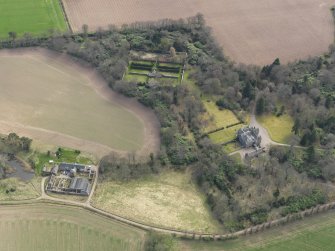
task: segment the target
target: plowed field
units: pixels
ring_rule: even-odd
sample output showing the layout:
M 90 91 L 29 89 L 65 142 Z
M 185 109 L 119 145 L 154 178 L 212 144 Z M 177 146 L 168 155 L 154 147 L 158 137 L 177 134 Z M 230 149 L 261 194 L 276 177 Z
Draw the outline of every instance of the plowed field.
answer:
M 152 111 L 144 107 L 134 100 L 119 95 L 112 91 L 93 69 L 75 62 L 68 56 L 41 49 L 23 49 L 21 50 L 1 50 L 0 55 L 0 74 L 3 78 L 0 84 L 0 133 L 7 134 L 12 132 L 38 140 L 47 144 L 68 147 L 95 154 L 99 156 L 106 154 L 113 150 L 124 154 L 129 151 L 135 151 L 141 155 L 146 155 L 157 150 L 159 146 L 158 122 Z
M 279 57 L 283 63 L 290 61 L 320 54 L 326 51 L 333 40 L 333 21 L 330 10 L 334 0 L 259 0 L 255 1 L 247 0 L 185 0 L 181 1 L 173 0 L 93 0 L 63 0 L 70 23 L 74 31 L 80 31 L 83 24 L 88 24 L 92 30 L 112 24 L 118 25 L 140 21 L 146 21 L 170 18 L 176 19 L 194 15 L 199 12 L 203 13 L 209 26 L 211 26 L 216 37 L 223 47 L 226 55 L 238 62 L 258 64 L 260 65 L 272 63 L 275 58 Z

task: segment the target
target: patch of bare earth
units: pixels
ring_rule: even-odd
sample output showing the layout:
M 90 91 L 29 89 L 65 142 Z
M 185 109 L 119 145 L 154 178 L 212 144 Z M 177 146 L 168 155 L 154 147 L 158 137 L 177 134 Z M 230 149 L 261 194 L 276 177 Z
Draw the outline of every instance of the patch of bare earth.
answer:
M 334 4 L 334 0 L 259 0 L 255 1 L 247 0 L 185 0 L 181 1 L 173 0 L 93 0 L 63 0 L 70 24 L 74 31 L 80 31 L 83 24 L 88 24 L 92 30 L 101 27 L 105 28 L 112 24 L 119 25 L 141 21 L 152 21 L 166 18 L 177 19 L 192 16 L 199 12 L 204 14 L 208 24 L 213 30 L 214 35 L 223 47 L 225 54 L 235 61 L 241 63 L 262 65 L 271 63 L 275 58 L 279 57 L 283 63 L 312 56 L 316 56 L 325 52 L 333 41 L 334 28 L 330 8 Z
M 83 77 L 88 79 L 88 82 L 98 95 L 114 104 L 122 107 L 136 116 L 143 125 L 144 129 L 144 142 L 142 147 L 135 153 L 140 156 L 146 156 L 150 153 L 157 153 L 160 144 L 159 133 L 159 123 L 153 112 L 133 99 L 128 98 L 116 93 L 109 88 L 107 84 L 99 75 L 96 71 L 92 69 L 89 65 L 68 56 L 40 48 L 26 49 L 4 50 L 0 50 L 0 56 L 20 56 L 29 57 L 38 61 L 57 63 L 61 65 L 71 72 L 77 71 Z M 98 157 L 105 155 L 111 152 L 115 152 L 124 155 L 128 152 L 112 148 L 108 146 L 92 141 L 76 137 L 55 131 L 23 124 L 11 121 L 0 120 L 0 134 L 7 134 L 14 132 L 22 136 L 29 137 L 45 144 L 61 146 L 76 149 L 93 154 Z M 15 117 L 15 110 L 11 112 Z M 49 67 L 53 67 L 51 63 Z

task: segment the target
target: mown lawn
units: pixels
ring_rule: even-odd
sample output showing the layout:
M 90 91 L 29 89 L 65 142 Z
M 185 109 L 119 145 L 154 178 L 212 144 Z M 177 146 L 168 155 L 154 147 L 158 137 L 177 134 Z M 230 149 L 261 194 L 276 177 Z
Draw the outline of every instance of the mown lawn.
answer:
M 203 251 L 207 250 L 212 251 L 224 250 L 227 251 L 294 251 L 331 251 L 335 250 L 335 240 L 334 236 L 335 232 L 335 214 L 334 210 L 329 212 L 320 214 L 287 225 L 274 228 L 261 233 L 228 241 L 218 242 L 186 241 L 181 241 L 182 250 Z
M 35 35 L 47 32 L 51 29 L 61 31 L 65 31 L 68 29 L 62 10 L 59 0 L 0 0 L 0 38 L 8 37 L 8 32 L 16 32 L 19 36 L 25 33 L 29 33 Z
M 209 117 L 213 117 L 213 121 L 211 121 L 208 125 L 205 130 L 206 132 L 225 127 L 239 122 L 238 118 L 236 118 L 235 114 L 231 111 L 227 109 L 219 109 L 217 105 L 212 101 L 203 101 L 205 107 L 208 113 Z
M 257 117 L 257 121 L 264 127 L 266 128 L 272 140 L 281 143 L 288 143 L 290 136 L 292 136 L 292 132 L 291 131 L 294 124 L 292 117 L 286 114 L 283 115 L 279 117 L 278 117 L 274 115 L 266 115 Z
M 94 160 L 90 158 L 90 156 L 81 153 L 80 151 L 66 148 L 59 148 L 56 150 L 55 146 L 54 148 L 53 146 L 52 150 L 44 150 L 46 151 L 42 152 L 39 150 L 32 150 L 30 153 L 18 154 L 28 162 L 33 161 L 35 165 L 34 170 L 36 174 L 41 174 L 44 165 L 48 164 L 50 160 L 51 160 L 57 163 L 58 162 L 74 163 L 87 164 L 87 165 L 94 164 Z M 58 150 L 60 154 L 57 156 L 55 155 Z
M 236 142 L 232 142 L 232 143 L 227 144 L 223 146 L 223 150 L 228 154 L 232 153 L 236 151 L 241 150 L 241 146 L 240 144 Z
M 225 143 L 234 140 L 236 137 L 237 132 L 243 125 L 241 124 L 239 125 L 238 125 L 228 128 L 212 133 L 209 134 L 209 138 L 211 139 L 213 143 L 218 144 Z
M 142 83 L 146 83 L 148 81 L 148 77 L 146 76 L 138 75 L 126 74 L 123 79 L 124 80 L 130 82 Z

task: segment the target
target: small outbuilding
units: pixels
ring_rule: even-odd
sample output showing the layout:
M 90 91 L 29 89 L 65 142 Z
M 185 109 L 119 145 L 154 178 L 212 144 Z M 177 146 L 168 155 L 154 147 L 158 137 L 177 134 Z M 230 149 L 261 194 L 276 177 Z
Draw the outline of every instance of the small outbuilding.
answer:
M 52 165 L 48 164 L 50 165 L 45 165 L 42 170 L 42 175 L 45 176 L 53 175 L 57 175 L 58 169 L 58 165 Z

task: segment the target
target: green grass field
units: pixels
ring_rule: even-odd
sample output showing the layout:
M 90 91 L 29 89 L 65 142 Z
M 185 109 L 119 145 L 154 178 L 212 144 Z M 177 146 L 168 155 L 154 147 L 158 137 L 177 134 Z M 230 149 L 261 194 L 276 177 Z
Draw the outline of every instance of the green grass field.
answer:
M 73 251 L 88 251 L 123 250 L 128 251 L 139 250 L 143 250 L 143 245 L 146 233 L 144 231 L 124 225 L 80 208 L 71 207 L 38 203 L 34 205 L 18 205 L 12 206 L 8 205 L 0 207 L 0 233 L 1 237 L 0 246 L 0 251 L 46 251 L 70 250 Z
M 191 180 L 191 173 L 187 172 L 179 172 L 167 171 L 159 175 L 154 175 L 138 180 L 123 183 L 111 181 L 104 181 L 99 183 L 92 199 L 95 206 L 104 210 L 132 219 L 152 225 L 161 226 L 183 230 L 213 232 L 219 232 L 219 225 L 211 215 L 209 210 L 206 204 L 204 195 L 198 190 L 196 185 Z
M 331 251 L 335 250 L 335 241 L 334 237 L 335 231 L 335 210 L 317 215 L 286 225 L 274 228 L 257 234 L 239 238 L 234 240 L 219 242 L 185 241 L 181 241 L 182 250 L 203 251 L 217 251 L 221 250 L 230 251 L 306 251 Z
M 102 96 L 109 94 L 108 90 L 103 94 L 99 93 L 94 87 L 94 80 L 90 81 L 84 71 L 73 67 L 66 62 L 53 60 L 41 53 L 24 54 L 16 56 L 0 55 L 0 75 L 2 76 L 0 98 L 0 120 L 12 123 L 16 123 L 37 128 L 41 128 L 85 140 L 98 143 L 118 150 L 135 151 L 141 149 L 144 143 L 144 122 L 128 107 L 121 106 L 118 100 L 111 100 Z M 62 141 L 66 147 L 66 142 Z M 99 145 L 94 147 L 98 149 Z
M 217 105 L 212 101 L 203 101 L 205 107 L 208 113 L 207 116 L 209 117 L 213 117 L 213 121 L 211 121 L 205 129 L 206 132 L 214 130 L 218 128 L 222 128 L 239 122 L 238 118 L 236 118 L 235 114 L 231 111 L 227 109 L 219 109 Z
M 61 31 L 65 31 L 68 29 L 63 13 L 59 0 L 0 0 L 0 38 L 8 37 L 8 32 L 16 32 L 19 36 L 25 33 L 29 33 L 35 35 L 47 32 L 51 29 Z
M 294 123 L 293 122 L 293 118 L 286 114 L 283 115 L 279 117 L 272 115 L 266 115 L 258 117 L 257 116 L 257 121 L 263 126 L 266 128 L 272 140 L 281 143 L 288 143 L 290 136 L 292 136 L 292 132 L 291 131 Z

